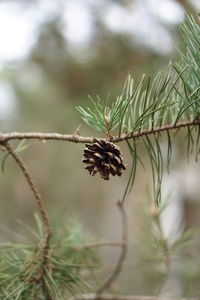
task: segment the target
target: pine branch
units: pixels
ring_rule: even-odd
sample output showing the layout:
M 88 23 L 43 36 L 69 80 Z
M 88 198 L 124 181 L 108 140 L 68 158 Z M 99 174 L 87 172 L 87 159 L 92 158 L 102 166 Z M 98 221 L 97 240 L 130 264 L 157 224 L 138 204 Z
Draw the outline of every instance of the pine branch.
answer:
M 118 138 L 116 137 L 113 138 L 112 142 L 117 143 L 122 141 L 127 140 L 134 138 L 138 138 L 144 136 L 152 135 L 156 133 L 162 132 L 166 132 L 172 130 L 183 128 L 185 127 L 200 126 L 200 119 L 197 119 L 197 120 L 181 122 L 176 124 L 164 125 L 165 126 L 156 127 L 151 129 L 135 132 L 130 135 L 124 135 Z
M 92 248 L 105 247 L 105 246 L 108 247 L 122 247 L 125 243 L 121 241 L 98 241 L 96 242 L 91 242 L 86 244 L 80 245 L 72 246 L 72 250 L 76 250 L 74 251 L 88 249 Z
M 12 148 L 8 142 L 4 142 L 3 145 L 8 152 L 13 158 L 21 170 L 34 196 L 43 222 L 44 230 L 44 237 L 43 242 L 41 246 L 43 251 L 40 268 L 40 271 L 36 280 L 41 282 L 43 286 L 44 291 L 48 296 L 48 291 L 45 284 L 44 277 L 46 274 L 46 269 L 48 262 L 48 256 L 50 247 L 49 243 L 51 235 L 52 235 L 51 228 L 48 216 L 45 209 L 41 196 L 31 176 L 27 167 L 23 161 L 13 148 Z M 51 300 L 50 296 L 47 298 Z
M 121 295 L 103 294 L 87 294 L 83 295 L 72 297 L 68 300 L 199 300 L 199 298 L 162 298 L 155 296 L 145 296 L 125 295 Z
M 6 142 L 13 140 L 30 140 L 28 139 L 34 140 L 38 140 L 42 142 L 48 141 L 49 140 L 62 141 L 66 141 L 76 143 L 94 143 L 95 139 L 97 140 L 100 138 L 96 137 L 87 137 L 78 135 L 70 134 L 48 133 L 32 132 L 21 132 L 23 133 L 17 132 L 9 133 L 0 133 L 0 144 L 3 144 L 2 145 Z M 200 126 L 200 118 L 195 120 L 182 122 L 174 124 L 171 124 L 153 128 L 152 129 L 142 130 L 135 132 L 129 135 L 124 134 L 119 137 L 115 136 L 105 139 L 114 143 L 118 143 L 124 141 L 135 138 L 138 138 L 144 136 L 152 135 L 159 132 L 169 132 L 170 130 L 174 130 L 186 127 Z
M 45 234 L 46 234 L 45 238 L 46 242 L 48 241 L 51 235 L 51 228 L 49 220 L 47 215 L 45 209 L 41 196 L 29 172 L 27 167 L 23 161 L 20 157 L 10 145 L 9 143 L 5 142 L 3 144 L 6 149 L 10 154 L 18 165 L 24 175 L 25 178 L 36 200 L 37 205 L 43 221 L 45 228 Z
M 103 284 L 97 291 L 97 294 L 100 294 L 110 287 L 112 283 L 116 280 L 120 273 L 122 269 L 124 261 L 126 256 L 127 250 L 127 241 L 128 237 L 127 219 L 126 213 L 122 202 L 119 202 L 117 203 L 120 210 L 122 221 L 122 240 L 121 253 L 119 259 L 113 272 Z

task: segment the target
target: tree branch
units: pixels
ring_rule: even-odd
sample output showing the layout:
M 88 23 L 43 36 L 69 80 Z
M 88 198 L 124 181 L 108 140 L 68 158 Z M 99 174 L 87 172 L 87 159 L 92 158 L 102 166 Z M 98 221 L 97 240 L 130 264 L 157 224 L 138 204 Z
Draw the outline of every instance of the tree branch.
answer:
M 49 219 L 45 210 L 44 204 L 41 197 L 39 192 L 31 176 L 27 167 L 23 161 L 13 148 L 6 142 L 3 143 L 3 144 L 5 148 L 10 154 L 18 165 L 24 175 L 25 178 L 35 198 L 38 208 L 39 212 L 40 212 L 43 223 L 44 229 L 44 233 L 45 233 L 43 242 L 42 247 L 43 251 L 43 255 L 41 263 L 41 271 L 39 275 L 39 280 L 40 278 L 43 282 L 43 277 L 45 273 L 45 269 L 48 261 L 48 255 L 50 246 L 49 245 L 49 241 L 52 233 L 50 224 Z
M 72 246 L 72 249 L 76 251 L 79 250 L 87 249 L 92 248 L 102 247 L 106 246 L 111 247 L 118 247 L 118 246 L 120 247 L 124 245 L 124 242 L 122 241 L 118 241 L 114 242 L 110 241 L 99 241 L 97 242 L 93 242 L 81 245 Z
M 68 300 L 199 300 L 199 298 L 160 298 L 156 296 L 145 296 L 125 295 L 121 295 L 103 294 L 87 294 L 83 295 L 72 297 Z
M 51 233 L 50 223 L 47 215 L 45 209 L 41 196 L 29 172 L 27 167 L 23 161 L 13 148 L 7 143 L 4 143 L 4 146 L 6 149 L 10 154 L 18 165 L 21 170 L 22 171 L 27 182 L 36 200 L 37 205 L 41 215 L 45 229 L 45 230 L 47 237 L 50 237 Z
M 122 238 L 121 253 L 118 262 L 113 272 L 108 278 L 104 284 L 97 290 L 97 294 L 99 294 L 110 287 L 112 283 L 116 280 L 120 273 L 122 269 L 125 258 L 127 251 L 127 242 L 128 236 L 127 231 L 128 233 L 127 224 L 127 220 L 126 213 L 123 206 L 121 202 L 120 201 L 117 203 L 121 213 L 122 221 Z
M 75 143 L 93 143 L 95 139 L 99 139 L 98 138 L 90 137 L 86 137 L 75 134 L 73 135 L 68 134 L 50 133 L 45 133 L 35 132 L 31 133 L 27 132 L 24 133 L 14 132 L 12 133 L 0 133 L 0 144 L 4 144 L 6 142 L 11 140 L 34 139 L 42 141 L 51 140 L 63 141 L 67 141 Z M 195 119 L 197 120 L 181 122 L 176 124 L 164 125 L 160 127 L 156 127 L 152 129 L 150 129 L 138 131 L 128 135 L 123 134 L 119 137 L 115 136 L 108 139 L 114 143 L 116 143 L 130 139 L 153 134 L 159 132 L 167 131 L 171 130 L 178 129 L 185 127 L 196 126 L 200 126 L 200 119 Z

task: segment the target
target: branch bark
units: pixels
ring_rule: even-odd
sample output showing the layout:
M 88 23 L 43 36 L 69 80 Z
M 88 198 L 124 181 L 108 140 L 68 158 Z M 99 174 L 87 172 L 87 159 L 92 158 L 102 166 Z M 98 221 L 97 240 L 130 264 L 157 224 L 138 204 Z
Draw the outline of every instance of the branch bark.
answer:
M 86 137 L 75 134 L 73 135 L 68 134 L 50 133 L 44 133 L 36 132 L 30 133 L 25 132 L 25 133 L 14 132 L 12 133 L 0 133 L 0 144 L 3 144 L 8 141 L 13 140 L 32 139 L 41 141 L 52 140 L 63 141 L 67 141 L 75 143 L 93 143 L 95 139 L 100 139 L 97 137 L 98 138 L 92 137 Z M 160 127 L 156 127 L 152 129 L 149 129 L 141 131 L 133 132 L 132 134 L 126 135 L 124 134 L 119 137 L 116 136 L 108 138 L 107 140 L 114 142 L 112 143 L 116 143 L 120 142 L 134 138 L 138 138 L 144 136 L 150 135 L 155 133 L 173 130 L 178 129 L 185 127 L 196 126 L 200 126 L 200 119 L 197 119 L 197 120 L 182 122 L 175 124 L 165 125 Z

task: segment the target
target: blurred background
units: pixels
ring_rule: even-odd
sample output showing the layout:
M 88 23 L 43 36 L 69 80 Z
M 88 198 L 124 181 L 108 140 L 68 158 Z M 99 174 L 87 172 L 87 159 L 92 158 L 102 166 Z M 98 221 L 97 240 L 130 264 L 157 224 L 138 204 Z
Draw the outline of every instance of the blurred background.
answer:
M 98 132 L 95 132 L 83 123 L 76 108 L 77 104 L 86 107 L 90 102 L 87 95 L 105 97 L 109 92 L 113 100 L 120 93 L 129 70 L 136 80 L 144 73 L 153 76 L 167 64 L 170 59 L 176 59 L 175 45 L 179 43 L 179 35 L 178 26 L 184 19 L 185 12 L 195 15 L 200 9 L 200 0 L 56 0 L 6 0 L 0 0 L 0 124 L 2 132 L 19 131 L 73 133 L 80 126 L 81 135 L 98 136 Z M 121 145 L 128 168 L 122 178 L 113 178 L 108 182 L 103 182 L 98 175 L 91 177 L 81 163 L 84 145 L 50 141 L 45 143 L 41 142 L 27 142 L 28 148 L 21 154 L 29 167 L 53 219 L 60 219 L 60 226 L 72 215 L 79 219 L 86 231 L 102 240 L 121 240 L 121 222 L 116 202 L 123 194 L 130 170 L 129 165 L 130 158 L 125 145 Z M 194 263 L 192 259 L 199 251 L 199 234 L 195 235 L 195 244 L 184 253 L 187 272 L 184 272 L 182 263 L 174 263 L 175 272 L 163 286 L 162 269 L 155 267 L 152 260 L 146 259 L 148 255 L 155 253 L 150 244 L 149 235 L 152 229 L 149 225 L 151 200 L 151 173 L 146 166 L 146 170 L 138 169 L 136 177 L 136 182 L 132 192 L 126 200 L 126 207 L 129 215 L 130 239 L 129 255 L 125 266 L 126 272 L 122 273 L 114 288 L 123 293 L 142 294 L 156 294 L 162 286 L 162 295 L 187 296 L 195 296 L 200 293 L 198 281 L 200 274 L 199 264 Z M 186 160 L 186 152 L 183 145 L 184 134 L 176 140 L 171 173 L 164 178 L 164 192 L 173 198 L 162 217 L 163 230 L 170 241 L 181 237 L 187 228 L 196 228 L 199 224 L 199 166 L 192 157 L 189 166 Z M 20 171 L 11 159 L 6 159 L 5 171 L 1 174 L 0 211 L 1 241 L 18 241 L 30 235 L 21 222 L 34 226 L 33 212 L 37 210 L 34 200 Z M 119 249 L 104 249 L 102 255 L 107 267 L 100 275 L 109 272 L 109 264 L 114 264 L 119 254 Z M 2 151 L 1 160 L 6 155 Z

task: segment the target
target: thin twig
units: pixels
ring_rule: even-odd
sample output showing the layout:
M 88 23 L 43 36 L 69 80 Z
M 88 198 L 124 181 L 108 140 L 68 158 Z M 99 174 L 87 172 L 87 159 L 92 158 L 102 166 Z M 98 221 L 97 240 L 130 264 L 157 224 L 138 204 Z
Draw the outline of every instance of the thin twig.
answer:
M 160 298 L 156 296 L 144 296 L 138 295 L 140 296 L 134 295 L 121 295 L 103 294 L 86 294 L 84 295 L 83 295 L 72 297 L 68 300 L 199 300 L 199 296 L 198 298 Z
M 45 232 L 48 237 L 49 238 L 51 234 L 51 229 L 49 220 L 40 194 L 29 172 L 27 167 L 23 161 L 13 148 L 7 143 L 4 143 L 4 146 L 16 162 L 20 168 L 23 173 L 30 188 L 36 200 L 37 205 L 41 215 L 45 228 Z
M 9 143 L 5 142 L 3 144 L 6 149 L 10 154 L 18 165 L 24 175 L 25 178 L 34 196 L 43 222 L 45 235 L 44 236 L 43 244 L 42 245 L 43 253 L 43 257 L 41 263 L 41 271 L 39 275 L 39 279 L 43 280 L 42 279 L 45 273 L 45 269 L 47 264 L 48 259 L 49 247 L 49 241 L 52 233 L 51 232 L 51 228 L 50 224 L 49 219 L 45 210 L 44 204 L 36 186 L 32 178 L 26 165 L 19 155 L 16 152 L 10 145 Z
M 101 293 L 110 287 L 112 283 L 116 280 L 120 273 L 122 269 L 124 261 L 126 256 L 127 250 L 127 242 L 128 238 L 127 219 L 125 210 L 121 202 L 120 201 L 117 203 L 120 210 L 122 221 L 122 240 L 121 253 L 117 264 L 113 272 L 108 278 L 102 286 L 97 290 L 97 294 L 99 294 Z
M 24 133 L 15 132 L 11 133 L 0 133 L 0 144 L 4 144 L 6 142 L 11 140 L 34 139 L 42 141 L 51 140 L 63 141 L 67 141 L 75 143 L 92 143 L 99 138 L 90 137 L 86 137 L 78 135 L 63 134 L 55 133 L 45 133 L 35 132 L 31 133 L 27 132 Z M 123 134 L 119 137 L 115 136 L 108 139 L 114 143 L 122 142 L 123 141 L 134 138 L 138 138 L 142 136 L 145 136 L 160 132 L 183 128 L 184 127 L 196 126 L 200 126 L 200 119 L 197 119 L 197 120 L 182 122 L 175 124 L 165 125 L 160 127 L 156 127 L 152 129 L 150 129 L 138 131 L 128 135 Z
M 123 241 L 118 241 L 114 242 L 110 241 L 100 241 L 98 242 L 93 242 L 81 245 L 77 245 L 72 247 L 72 249 L 76 251 L 79 250 L 87 249 L 91 248 L 104 247 L 104 246 L 113 247 L 119 246 L 120 247 L 125 244 L 124 243 Z

